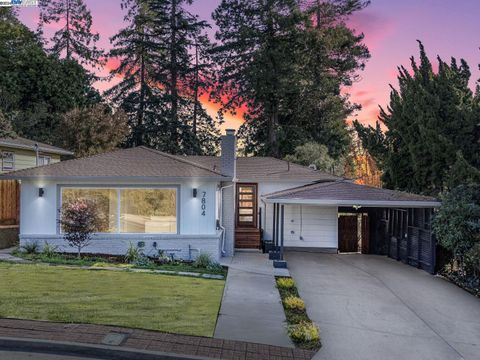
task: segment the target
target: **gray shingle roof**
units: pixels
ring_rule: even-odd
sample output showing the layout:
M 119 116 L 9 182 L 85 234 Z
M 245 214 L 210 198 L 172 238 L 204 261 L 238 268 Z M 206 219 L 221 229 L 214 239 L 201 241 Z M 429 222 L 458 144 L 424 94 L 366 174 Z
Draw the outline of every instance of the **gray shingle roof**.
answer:
M 0 138 L 0 146 L 10 147 L 10 148 L 30 150 L 35 151 L 35 145 L 37 144 L 40 152 L 51 154 L 68 155 L 73 155 L 73 152 L 60 148 L 46 144 L 31 140 L 20 137 L 14 138 Z
M 237 180 L 241 182 L 266 182 L 270 181 L 275 182 L 279 181 L 286 182 L 297 182 L 332 181 L 342 179 L 324 172 L 314 170 L 307 167 L 295 164 L 282 160 L 270 157 L 239 157 L 237 160 Z M 183 156 L 189 160 L 201 164 L 211 169 L 215 169 L 220 170 L 220 157 L 208 156 Z
M 432 197 L 408 193 L 400 191 L 370 187 L 370 186 L 356 184 L 345 180 L 338 181 L 317 183 L 285 190 L 265 195 L 266 199 L 274 202 L 305 203 L 315 204 L 313 203 L 323 204 L 352 205 L 356 204 L 368 206 L 368 202 L 373 205 L 377 203 L 400 203 L 404 202 L 413 203 L 417 202 L 434 205 L 439 204 L 438 200 Z
M 131 178 L 168 178 L 197 177 L 227 179 L 217 171 L 205 167 L 200 164 L 155 150 L 143 147 L 118 150 L 89 157 L 65 161 L 50 165 L 11 172 L 1 177 L 7 178 L 15 178 L 19 179 L 40 177 L 51 178 L 112 178 L 116 177 Z

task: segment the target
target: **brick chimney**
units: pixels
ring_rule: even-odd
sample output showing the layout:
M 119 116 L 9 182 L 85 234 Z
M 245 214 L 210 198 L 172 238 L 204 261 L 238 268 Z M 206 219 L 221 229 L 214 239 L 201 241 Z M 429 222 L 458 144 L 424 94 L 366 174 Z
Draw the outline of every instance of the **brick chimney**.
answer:
M 221 173 L 224 175 L 230 176 L 233 180 L 236 176 L 236 139 L 235 130 L 231 129 L 227 129 L 225 135 L 221 139 Z

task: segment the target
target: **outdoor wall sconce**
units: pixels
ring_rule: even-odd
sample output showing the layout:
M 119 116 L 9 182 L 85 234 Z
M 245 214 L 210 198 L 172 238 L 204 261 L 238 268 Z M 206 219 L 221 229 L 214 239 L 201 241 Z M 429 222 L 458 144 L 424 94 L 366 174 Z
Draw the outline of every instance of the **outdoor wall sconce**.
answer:
M 198 191 L 197 188 L 193 188 L 193 197 L 196 198 L 197 196 Z
M 38 195 L 39 197 L 43 197 L 45 192 L 44 189 L 45 188 L 39 188 Z

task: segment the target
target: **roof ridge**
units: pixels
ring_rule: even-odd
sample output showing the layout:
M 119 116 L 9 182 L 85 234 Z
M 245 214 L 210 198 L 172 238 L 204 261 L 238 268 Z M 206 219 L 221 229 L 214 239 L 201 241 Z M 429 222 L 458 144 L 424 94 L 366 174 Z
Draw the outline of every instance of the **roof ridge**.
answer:
M 140 148 L 142 148 L 152 152 L 171 159 L 177 161 L 182 162 L 187 164 L 213 173 L 217 175 L 223 176 L 227 177 L 225 175 L 217 171 L 216 171 L 192 161 L 189 161 L 180 157 L 179 155 L 174 155 L 163 152 L 159 150 L 154 149 L 144 146 L 140 146 Z

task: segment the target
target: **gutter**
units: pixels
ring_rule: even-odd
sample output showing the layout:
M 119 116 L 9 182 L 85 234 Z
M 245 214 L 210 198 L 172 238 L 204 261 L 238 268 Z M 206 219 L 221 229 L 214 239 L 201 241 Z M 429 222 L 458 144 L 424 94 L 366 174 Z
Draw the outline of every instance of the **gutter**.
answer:
M 273 199 L 263 198 L 268 203 L 295 204 L 322 205 L 329 206 L 351 206 L 374 207 L 404 207 L 411 208 L 440 207 L 442 202 L 434 201 L 409 201 L 393 200 L 395 201 L 381 200 L 378 201 L 374 200 L 343 200 L 327 199 L 323 200 L 315 199 L 284 199 L 279 198 L 277 199 Z
M 9 148 L 18 149 L 29 150 L 36 151 L 36 146 L 24 145 L 16 144 L 0 140 L 0 146 L 9 147 Z M 58 149 L 59 150 L 48 148 L 44 148 L 40 146 L 36 145 L 38 146 L 38 150 L 44 153 L 48 154 L 69 155 L 74 155 L 74 153 L 66 150 Z

